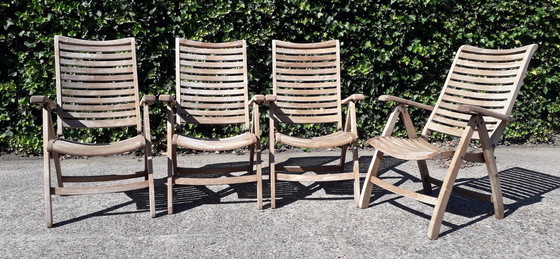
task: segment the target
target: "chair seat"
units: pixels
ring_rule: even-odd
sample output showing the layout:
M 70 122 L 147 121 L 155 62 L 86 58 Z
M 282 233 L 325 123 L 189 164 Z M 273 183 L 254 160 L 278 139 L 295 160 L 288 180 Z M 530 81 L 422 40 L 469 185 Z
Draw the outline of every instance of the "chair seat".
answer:
M 48 151 L 69 155 L 90 156 L 99 156 L 119 154 L 125 153 L 145 147 L 145 140 L 143 135 L 137 135 L 137 136 L 124 140 L 111 143 L 103 143 L 99 144 L 93 143 L 85 143 L 62 139 L 50 140 L 47 147 Z
M 349 144 L 356 141 L 357 137 L 354 133 L 341 131 L 337 132 L 323 136 L 307 138 L 303 138 L 285 135 L 277 132 L 275 137 L 278 143 L 280 143 L 303 148 L 329 148 Z
M 428 142 L 424 138 L 410 139 L 406 139 L 387 136 L 383 137 L 378 137 L 370 139 L 367 142 L 381 152 L 399 159 L 412 160 L 421 160 L 430 159 L 447 158 L 452 157 L 455 151 L 442 149 L 435 146 Z
M 206 151 L 219 151 L 232 150 L 238 148 L 245 147 L 257 143 L 257 138 L 255 134 L 247 132 L 243 134 L 232 137 L 219 139 L 202 139 L 178 134 L 174 135 L 172 143 L 183 147 L 195 150 Z

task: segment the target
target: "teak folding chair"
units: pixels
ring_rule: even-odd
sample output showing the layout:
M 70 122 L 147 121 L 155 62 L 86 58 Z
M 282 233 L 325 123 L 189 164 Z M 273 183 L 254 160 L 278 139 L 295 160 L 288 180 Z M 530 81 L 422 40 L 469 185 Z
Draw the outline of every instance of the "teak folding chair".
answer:
M 51 195 L 71 195 L 119 192 L 147 188 L 149 192 L 150 216 L 155 217 L 154 187 L 153 183 L 151 141 L 148 106 L 155 101 L 155 97 L 146 95 L 139 101 L 135 43 L 134 38 L 104 41 L 94 41 L 77 39 L 61 36 L 54 36 L 57 103 L 43 96 L 32 96 L 30 102 L 43 105 L 43 114 L 44 192 L 45 196 L 47 228 L 53 225 Z M 78 175 L 68 176 L 63 175 L 61 169 L 60 154 L 83 156 L 100 156 L 120 154 L 140 149 L 144 151 L 145 162 L 143 171 L 126 174 L 83 176 Z M 138 135 L 122 141 L 101 144 L 85 143 L 64 139 L 63 128 L 84 128 L 136 127 Z M 131 182 L 120 184 L 100 184 L 84 187 L 68 187 L 64 183 L 101 182 L 122 180 L 143 177 L 142 181 Z M 54 161 L 58 187 L 51 187 L 51 156 Z M 51 109 L 56 109 L 57 123 L 57 136 L 55 136 L 51 115 Z M 142 127 L 141 106 L 143 111 L 144 127 Z
M 223 43 L 206 43 L 176 38 L 176 99 L 168 95 L 160 95 L 159 100 L 167 103 L 167 141 L 168 175 L 167 181 L 168 193 L 168 213 L 173 214 L 173 185 L 220 185 L 253 182 L 257 182 L 257 208 L 262 209 L 262 175 L 258 103 L 264 101 L 264 96 L 256 95 L 248 101 L 248 84 L 247 75 L 246 44 L 245 40 Z M 218 151 L 233 150 L 244 147 L 250 147 L 250 158 L 247 166 L 233 166 L 225 168 L 189 168 L 177 166 L 177 147 L 201 151 Z M 204 139 L 183 135 L 176 131 L 174 119 L 174 108 L 179 127 L 181 123 L 198 124 L 225 125 L 244 124 L 244 133 L 236 136 L 219 139 Z M 205 177 L 187 177 L 193 174 L 226 174 L 244 171 L 248 174 L 239 176 L 231 175 L 219 178 Z M 252 118 L 250 123 L 249 106 L 252 106 Z M 256 174 L 251 173 L 256 166 Z
M 341 101 L 340 80 L 340 49 L 338 40 L 334 40 L 317 43 L 295 43 L 273 40 L 272 44 L 273 72 L 273 95 L 266 95 L 266 101 L 269 105 L 270 113 L 269 161 L 271 189 L 271 207 L 276 208 L 276 181 L 311 181 L 315 182 L 328 181 L 354 180 L 354 203 L 358 206 L 359 188 L 359 175 L 355 102 L 365 99 L 362 94 L 355 94 Z M 340 164 L 331 166 L 281 166 L 275 162 L 275 143 L 304 148 L 327 148 L 342 146 Z M 313 124 L 336 123 L 337 131 L 331 134 L 308 138 L 303 138 L 287 135 L 277 132 L 279 123 L 296 124 Z M 353 150 L 353 170 L 349 172 L 344 172 L 346 152 L 350 146 Z M 348 112 L 343 130 L 341 105 L 348 105 Z M 329 171 L 334 173 L 322 174 L 302 174 L 308 172 L 320 172 Z M 282 170 L 286 173 L 277 173 Z
M 381 136 L 367 140 L 376 149 L 366 177 L 360 200 L 360 207 L 365 208 L 369 205 L 373 184 L 377 185 L 385 189 L 435 206 L 428 231 L 428 238 L 434 239 L 438 238 L 443 217 L 451 192 L 454 191 L 493 203 L 496 218 L 503 218 L 504 212 L 500 183 L 494 155 L 494 150 L 508 121 L 515 120 L 510 115 L 524 78 L 527 66 L 538 45 L 529 45 L 520 48 L 500 50 L 486 49 L 469 46 L 462 46 L 457 53 L 446 80 L 443 89 L 435 106 L 431 106 L 392 96 L 381 96 L 378 100 L 398 103 L 391 114 Z M 417 160 L 425 194 L 414 192 L 394 185 L 379 178 L 377 175 L 384 153 L 403 160 Z M 492 195 L 483 194 L 454 186 L 455 181 L 463 160 L 486 164 L 491 185 Z M 429 176 L 425 159 L 452 158 L 444 180 L 440 181 Z M 406 107 L 411 106 L 432 111 L 419 138 L 417 135 Z M 454 150 L 442 149 L 431 144 L 426 140 L 431 132 L 437 132 L 461 138 Z M 407 139 L 392 137 L 391 133 L 400 115 L 402 119 L 408 135 Z M 479 140 L 482 151 L 477 153 L 471 152 L 467 153 L 467 148 L 472 140 Z M 432 183 L 441 187 L 438 197 L 429 196 L 432 190 Z

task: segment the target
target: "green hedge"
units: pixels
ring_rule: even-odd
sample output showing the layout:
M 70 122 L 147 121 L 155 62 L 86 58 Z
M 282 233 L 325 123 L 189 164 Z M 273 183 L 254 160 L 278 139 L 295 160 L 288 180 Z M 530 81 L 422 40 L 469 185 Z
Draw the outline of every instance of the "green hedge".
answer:
M 174 79 L 174 37 L 180 37 L 211 42 L 246 39 L 248 43 L 250 82 L 250 93 L 269 93 L 271 85 L 271 39 L 299 42 L 309 42 L 340 39 L 342 52 L 343 97 L 353 93 L 362 93 L 370 98 L 358 105 L 360 138 L 363 140 L 379 134 L 390 110 L 388 106 L 375 100 L 381 93 L 402 96 L 426 103 L 433 103 L 439 92 L 456 50 L 464 44 L 493 48 L 511 48 L 533 43 L 540 45 L 534 57 L 513 115 L 519 120 L 510 124 L 504 135 L 504 142 L 547 142 L 560 128 L 560 89 L 560 4 L 559 0 L 512 1 L 508 0 L 455 2 L 446 0 L 438 1 L 299 0 L 203 1 L 79 1 L 59 0 L 30 1 L 6 0 L 0 3 L 0 144 L 2 152 L 37 153 L 41 146 L 40 108 L 29 105 L 29 96 L 39 94 L 55 97 L 54 76 L 53 35 L 63 35 L 87 39 L 113 39 L 127 37 L 136 37 L 141 92 L 155 95 L 172 92 Z M 119 139 L 134 133 L 126 130 L 83 131 L 70 132 L 72 138 L 93 141 L 106 141 Z M 161 149 L 165 141 L 164 107 L 159 103 L 152 108 L 152 128 L 157 148 Z M 237 132 L 237 128 L 229 127 L 215 131 L 188 128 L 193 134 L 215 136 Z M 422 126 L 426 118 L 421 111 L 412 111 L 418 129 Z M 261 121 L 265 132 L 268 128 L 266 107 L 263 107 Z M 290 129 L 305 136 L 306 128 Z

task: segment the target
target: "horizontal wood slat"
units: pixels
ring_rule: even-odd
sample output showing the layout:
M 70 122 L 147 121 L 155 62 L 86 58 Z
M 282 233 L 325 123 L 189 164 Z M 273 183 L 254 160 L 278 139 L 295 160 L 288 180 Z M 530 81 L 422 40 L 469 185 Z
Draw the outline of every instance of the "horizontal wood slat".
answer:
M 104 112 L 61 112 L 59 113 L 62 118 L 73 119 L 71 118 L 80 119 L 102 119 L 113 118 L 128 117 L 135 116 L 136 112 L 135 110 L 128 110 L 130 111 L 126 111 Z
M 62 95 L 69 96 L 96 96 L 94 97 L 101 96 L 112 96 L 129 95 L 133 95 L 135 92 L 135 90 L 131 88 L 126 89 L 104 90 L 69 90 L 63 87 L 62 91 Z
M 294 103 L 278 101 L 274 105 L 281 108 L 323 108 L 338 107 L 338 102 L 325 102 L 305 103 Z
M 448 85 L 456 88 L 460 88 L 473 90 L 478 91 L 503 92 L 510 92 L 512 89 L 512 85 L 484 85 L 478 84 L 466 83 L 450 80 L 448 83 Z
M 89 81 L 87 82 L 96 81 L 102 82 L 109 81 L 107 82 L 116 81 L 127 81 L 134 80 L 134 75 L 132 74 L 116 75 L 77 75 L 61 74 L 61 80 L 82 81 Z
M 184 108 L 211 109 L 236 109 L 243 108 L 245 107 L 245 103 L 241 102 L 227 103 L 205 103 L 187 102 L 183 101 L 182 103 L 181 101 L 181 106 Z
M 236 83 L 228 82 L 214 82 L 210 83 L 204 82 L 180 81 L 180 85 L 182 88 L 187 87 L 193 87 L 205 89 L 213 88 L 220 89 L 231 89 L 240 88 L 244 87 L 245 83 L 243 82 L 234 82 Z
M 274 117 L 279 122 L 292 124 L 293 123 L 299 124 L 312 123 L 310 124 L 319 123 L 337 123 L 340 117 L 339 115 L 317 116 L 286 116 L 278 114 L 275 114 Z
M 181 73 L 202 74 L 200 75 L 224 75 L 239 74 L 243 74 L 243 69 L 234 68 L 232 69 L 215 69 L 195 68 L 191 68 L 182 66 L 180 70 Z
M 242 81 L 246 78 L 243 75 L 239 76 L 224 76 L 220 75 L 208 76 L 197 75 L 185 74 L 181 74 L 180 77 L 181 80 L 189 80 L 200 81 L 221 82 Z
M 519 70 L 515 69 L 498 70 L 480 69 L 475 68 L 459 67 L 455 67 L 453 71 L 455 73 L 461 73 L 471 75 L 487 76 L 498 77 L 503 77 L 505 76 L 512 77 L 516 76 L 519 72 Z
M 81 59 L 100 60 L 109 60 L 128 59 L 132 59 L 132 52 L 118 53 L 103 54 L 95 53 L 96 54 L 90 53 L 78 53 L 74 52 L 60 51 L 60 57 L 69 58 Z
M 62 81 L 61 84 L 62 88 L 88 89 L 107 89 L 128 88 L 133 88 L 134 86 L 134 82 L 132 81 L 118 82 L 72 82 Z
M 326 55 L 306 56 L 296 56 L 288 55 L 276 54 L 276 58 L 277 60 L 286 61 L 329 61 L 336 60 L 336 55 Z
M 208 55 L 194 54 L 190 54 L 180 53 L 180 58 L 184 60 L 192 60 L 197 61 L 195 60 L 204 61 L 219 61 L 223 63 L 229 63 L 227 62 L 223 62 L 226 61 L 243 60 L 243 55 Z
M 319 68 L 336 67 L 338 66 L 336 61 L 332 61 L 314 62 L 289 62 L 277 61 L 276 64 L 277 68 Z
M 305 75 L 310 75 L 329 74 L 333 74 L 338 72 L 339 71 L 335 68 L 327 68 L 307 69 L 295 69 L 277 68 L 275 73 L 282 74 Z
M 133 59 L 123 60 L 108 60 L 110 61 L 102 60 L 89 60 L 71 59 L 61 58 L 60 60 L 60 64 L 63 65 L 71 66 L 90 67 L 112 67 L 125 66 L 129 66 L 133 65 L 132 60 Z
M 207 90 L 205 89 L 182 88 L 181 88 L 180 92 L 182 93 L 180 94 L 197 95 L 212 95 L 216 96 L 237 95 L 244 95 L 245 92 L 244 89 L 238 89 L 240 88 L 230 90 L 216 89 Z
M 478 100 L 466 98 L 462 98 L 445 94 L 442 100 L 445 101 L 460 104 L 474 105 L 484 107 L 503 107 L 507 104 L 505 100 L 499 101 L 488 101 Z
M 490 84 L 512 84 L 515 82 L 515 78 L 511 77 L 501 78 L 494 77 L 494 78 L 487 77 L 483 77 L 469 76 L 452 73 L 450 78 L 453 80 L 461 81 L 465 81 L 477 83 Z
M 241 67 L 243 66 L 243 62 L 210 62 L 190 61 L 182 59 L 180 63 L 182 67 L 191 67 L 212 68 L 232 68 Z M 215 59 L 218 60 L 220 59 Z
M 498 62 L 511 61 L 522 60 L 525 55 L 525 53 L 516 54 L 498 55 L 493 55 L 474 53 L 461 52 L 459 55 L 460 58 L 473 60 L 482 61 Z
M 135 109 L 136 105 L 135 103 L 125 103 L 125 104 L 103 105 L 83 105 L 63 104 L 62 106 L 64 110 L 71 111 L 115 111 L 122 110 Z
M 295 81 L 310 82 L 331 81 L 339 79 L 338 75 L 314 75 L 304 76 L 284 75 L 278 75 L 277 74 L 276 79 L 280 81 Z
M 276 87 L 291 88 L 328 88 L 337 87 L 338 83 L 338 81 L 323 82 L 318 83 L 314 82 L 304 82 L 306 83 L 298 82 L 285 82 L 280 81 L 276 82 Z
M 334 94 L 338 93 L 338 89 L 335 87 L 331 88 L 315 89 L 307 90 L 303 90 L 295 89 L 297 90 L 292 89 L 278 88 L 277 90 L 277 94 L 286 95 L 317 95 Z
M 133 68 L 132 66 L 126 67 L 120 67 L 104 68 L 94 67 L 96 68 L 78 67 L 73 67 L 61 66 L 60 71 L 63 73 L 68 73 L 89 74 L 116 74 L 131 73 L 133 72 Z
M 245 123 L 245 116 L 241 116 L 219 117 L 207 117 L 187 116 L 183 116 L 185 117 L 180 117 L 182 121 L 187 122 L 185 123 L 202 124 L 219 124 L 223 125 L 232 124 L 238 124 Z
M 122 103 L 133 102 L 136 100 L 135 96 L 124 96 L 122 97 L 118 97 L 100 98 L 94 97 L 96 98 L 86 98 L 68 97 L 64 97 L 63 99 L 63 103 L 67 103 L 86 104 L 105 104 Z
M 237 54 L 241 54 L 242 56 L 243 50 L 244 49 L 240 48 L 204 48 L 196 47 L 180 46 L 179 48 L 180 52 L 185 53 L 209 54 L 226 55 Z
M 325 48 L 316 48 L 312 49 L 312 48 L 307 49 L 287 48 L 277 47 L 276 50 L 277 53 L 287 54 L 304 55 L 328 54 L 336 53 L 337 50 L 335 46 L 331 46 L 333 47 Z
M 468 67 L 478 68 L 497 69 L 506 69 L 519 68 L 522 64 L 523 63 L 518 61 L 512 62 L 490 63 L 484 62 L 466 61 L 468 60 L 457 59 L 455 64 Z
M 510 93 L 497 93 L 479 92 L 460 90 L 451 88 L 447 88 L 446 91 L 447 94 L 452 94 L 454 95 L 480 99 L 487 100 L 504 100 L 510 97 Z
M 118 127 L 131 126 L 135 126 L 137 122 L 137 118 L 127 118 L 123 119 L 119 119 L 97 120 L 79 120 L 61 119 L 65 127 L 80 128 L 103 128 Z
M 122 52 L 131 51 L 132 46 L 130 44 L 124 45 L 101 46 L 82 45 L 70 44 L 61 43 L 60 42 L 59 47 L 60 50 L 69 51 L 91 52 Z

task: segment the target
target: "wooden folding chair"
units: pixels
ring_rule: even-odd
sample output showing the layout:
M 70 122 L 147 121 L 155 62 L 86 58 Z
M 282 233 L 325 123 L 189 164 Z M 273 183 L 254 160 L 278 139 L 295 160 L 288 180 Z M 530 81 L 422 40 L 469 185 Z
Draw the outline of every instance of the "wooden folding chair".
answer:
M 167 141 L 168 175 L 167 181 L 168 193 L 168 213 L 173 214 L 173 185 L 220 185 L 253 182 L 257 182 L 257 208 L 262 209 L 262 175 L 258 103 L 264 101 L 264 96 L 256 95 L 248 101 L 248 84 L 247 75 L 246 44 L 245 40 L 223 43 L 206 43 L 176 38 L 176 99 L 168 95 L 160 95 L 159 100 L 167 103 Z M 201 151 L 218 151 L 233 150 L 244 147 L 250 147 L 250 156 L 248 166 L 220 168 L 189 168 L 177 166 L 177 147 Z M 180 123 L 196 124 L 225 125 L 244 124 L 244 133 L 236 136 L 218 139 L 204 139 L 180 134 Z M 244 171 L 248 174 L 239 176 L 231 175 L 219 178 L 205 177 L 187 177 L 193 174 L 225 174 Z M 252 118 L 250 123 L 249 116 L 249 106 L 252 106 Z M 175 126 L 174 113 L 179 124 Z M 256 169 L 256 174 L 252 174 L 254 165 Z
M 43 137 L 45 204 L 47 228 L 53 226 L 51 195 L 70 195 L 118 192 L 147 188 L 149 192 L 150 216 L 155 217 L 154 189 L 152 167 L 151 139 L 148 108 L 155 100 L 154 96 L 146 95 L 139 101 L 135 43 L 134 38 L 104 41 L 93 41 L 77 39 L 61 36 L 54 36 L 57 103 L 43 96 L 31 96 L 31 103 L 41 104 L 43 108 Z M 139 149 L 144 151 L 145 167 L 143 171 L 127 174 L 121 174 L 86 176 L 64 176 L 61 171 L 60 154 L 83 156 L 102 156 L 127 153 Z M 63 133 L 65 128 L 79 128 L 84 129 L 99 128 L 124 127 L 135 126 L 138 135 L 128 139 L 111 143 L 83 143 L 65 139 Z M 122 180 L 142 177 L 143 181 L 122 184 L 102 185 L 83 187 L 67 187 L 63 183 L 100 182 Z M 51 187 L 51 156 L 54 162 L 59 187 Z M 55 136 L 51 115 L 51 109 L 56 109 L 57 123 L 57 136 Z M 143 111 L 144 127 L 142 127 L 141 106 Z
M 276 208 L 276 181 L 311 181 L 315 182 L 328 181 L 354 180 L 354 203 L 358 206 L 359 188 L 359 175 L 355 102 L 365 99 L 362 94 L 355 94 L 341 101 L 340 82 L 340 49 L 338 40 L 334 40 L 317 43 L 295 43 L 273 40 L 272 44 L 273 72 L 273 95 L 266 95 L 266 101 L 269 105 L 270 113 L 270 125 L 269 154 L 271 190 L 271 207 Z M 277 143 L 303 148 L 328 148 L 342 146 L 340 164 L 331 166 L 282 166 L 275 163 L 275 147 Z M 288 135 L 277 132 L 279 123 L 296 124 L 315 124 L 336 123 L 337 131 L 331 134 L 308 138 L 302 138 Z M 346 152 L 350 146 L 353 150 L 353 170 L 349 172 L 344 172 Z M 348 112 L 343 130 L 341 105 L 348 105 Z M 312 171 L 317 172 L 330 171 L 334 173 L 312 175 L 303 173 Z M 287 173 L 277 173 L 282 170 Z
M 526 72 L 530 60 L 538 45 L 534 44 L 518 48 L 501 50 L 484 49 L 470 46 L 462 46 L 457 53 L 446 80 L 443 89 L 435 106 L 431 106 L 392 96 L 381 96 L 378 100 L 398 103 L 391 114 L 381 136 L 367 140 L 376 149 L 366 177 L 360 200 L 360 207 L 365 208 L 369 205 L 373 184 L 388 190 L 435 206 L 428 232 L 428 238 L 434 239 L 438 238 L 443 217 L 452 190 L 453 191 L 494 203 L 495 218 L 503 218 L 504 212 L 501 190 L 494 154 L 494 150 L 508 121 L 515 120 L 510 115 Z M 411 191 L 394 185 L 379 178 L 377 174 L 384 154 L 403 159 L 417 161 L 423 185 L 424 194 Z M 486 164 L 491 185 L 492 196 L 464 189 L 454 186 L 455 181 L 463 160 Z M 429 177 L 425 159 L 453 158 L 443 181 Z M 432 112 L 419 138 L 417 135 L 406 106 L 411 106 L 432 111 Z M 437 132 L 461 138 L 458 144 L 452 151 L 431 145 L 427 140 L 431 132 Z M 402 119 L 408 135 L 407 139 L 392 137 L 391 133 L 400 115 Z M 467 148 L 472 140 L 479 140 L 483 152 L 467 153 Z M 441 187 L 438 197 L 427 196 L 432 192 L 432 183 Z

